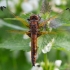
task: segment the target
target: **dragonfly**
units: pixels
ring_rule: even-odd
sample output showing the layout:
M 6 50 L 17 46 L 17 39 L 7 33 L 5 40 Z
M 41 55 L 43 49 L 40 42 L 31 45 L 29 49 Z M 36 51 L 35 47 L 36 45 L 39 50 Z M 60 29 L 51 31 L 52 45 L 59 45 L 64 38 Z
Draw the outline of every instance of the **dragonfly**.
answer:
M 29 29 L 28 31 L 25 31 L 25 30 L 22 31 L 21 30 L 19 31 L 19 30 L 13 30 L 9 32 L 17 32 L 17 33 L 22 33 L 22 34 L 26 33 L 30 38 L 31 39 L 31 61 L 32 61 L 32 65 L 35 66 L 35 63 L 36 63 L 36 55 L 37 55 L 37 50 L 38 50 L 37 42 L 38 40 L 37 39 L 39 37 L 43 35 L 46 35 L 46 36 L 50 34 L 51 35 L 53 34 L 55 36 L 57 33 L 56 33 L 56 29 L 57 29 L 58 33 L 63 32 L 63 29 L 65 29 L 67 25 L 68 26 L 68 24 L 66 24 L 66 25 L 64 24 L 65 27 L 64 27 L 61 29 L 61 26 L 63 26 L 60 21 L 60 17 L 56 15 L 55 16 L 50 17 L 42 21 L 41 21 L 42 18 L 39 15 L 34 14 L 30 15 L 30 17 L 27 19 L 27 21 L 22 18 L 20 18 L 19 16 L 16 16 L 10 11 L 14 17 L 16 17 L 11 19 L 11 18 L 5 18 L 7 20 L 8 19 L 8 20 L 18 20 L 23 23 L 26 27 L 28 27 Z M 46 12 L 46 9 L 45 10 L 43 10 L 45 7 L 41 9 L 41 12 L 44 13 Z M 50 29 L 51 27 L 54 31 L 50 31 L 50 30 L 48 30 L 48 28 Z M 69 18 L 68 19 L 66 19 L 66 22 L 69 21 Z M 45 2 L 46 0 L 44 0 L 44 2 L 43 3 L 47 3 Z M 67 12 L 70 12 L 68 11 L 68 8 L 66 9 L 67 10 Z M 69 30 L 67 27 L 68 30 L 65 31 L 68 31 Z M 44 11 L 42 12 L 42 10 Z M 60 16 L 62 16 L 61 14 Z M 48 23 L 49 21 L 50 23 Z M 44 42 L 44 40 L 42 42 Z M 44 5 L 43 5 L 44 6 Z M 61 18 L 62 19 L 62 18 Z M 58 27 L 59 27 L 59 28 Z M 61 29 L 61 30 L 60 30 Z M 46 38 L 46 37 L 45 37 Z

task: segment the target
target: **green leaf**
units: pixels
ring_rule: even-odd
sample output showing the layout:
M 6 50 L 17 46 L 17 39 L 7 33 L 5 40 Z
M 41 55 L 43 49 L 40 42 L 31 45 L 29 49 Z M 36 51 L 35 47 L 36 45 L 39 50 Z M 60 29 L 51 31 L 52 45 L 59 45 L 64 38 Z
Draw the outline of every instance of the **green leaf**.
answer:
M 40 36 L 38 39 L 38 45 L 39 49 L 38 47 L 38 53 L 40 54 L 42 49 L 46 46 L 44 45 L 47 45 L 51 40 L 51 39 L 55 38 L 52 36 L 54 35 L 47 34 Z
M 52 48 L 59 49 L 59 50 L 63 50 L 70 51 L 70 33 L 59 31 L 61 32 L 56 32 L 56 34 L 46 34 L 38 38 L 38 44 L 39 50 L 38 48 L 38 53 L 41 53 L 41 51 L 45 46 L 46 45 L 51 41 L 51 39 L 55 38 L 53 39 L 55 39 L 54 44 Z
M 55 38 L 56 42 L 55 40 L 55 45 L 54 43 L 55 48 L 62 50 L 70 51 L 70 33 L 62 33 L 60 34 L 59 32 L 58 34 Z
M 30 49 L 29 45 L 30 39 L 23 39 L 23 35 L 14 33 L 10 33 L 3 31 L 5 33 L 0 32 L 1 33 L 3 34 L 1 36 L 0 34 L 1 39 L 0 40 L 0 48 L 4 48 L 12 50 L 20 50 L 29 51 Z

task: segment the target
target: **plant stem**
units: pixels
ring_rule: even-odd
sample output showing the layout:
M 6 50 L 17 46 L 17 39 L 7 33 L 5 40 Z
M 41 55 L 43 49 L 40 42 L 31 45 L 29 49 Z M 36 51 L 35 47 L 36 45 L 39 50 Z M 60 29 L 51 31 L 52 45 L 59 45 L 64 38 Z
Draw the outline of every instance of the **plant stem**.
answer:
M 6 4 L 8 8 L 8 0 L 6 0 Z
M 45 70 L 48 70 L 48 63 L 47 58 L 47 54 L 44 54 L 44 60 L 45 66 Z
M 68 62 L 70 65 L 70 52 L 67 53 L 68 57 Z
M 13 70 L 17 70 L 17 63 L 15 58 L 13 58 Z
M 49 70 L 53 70 L 53 63 L 50 63 Z

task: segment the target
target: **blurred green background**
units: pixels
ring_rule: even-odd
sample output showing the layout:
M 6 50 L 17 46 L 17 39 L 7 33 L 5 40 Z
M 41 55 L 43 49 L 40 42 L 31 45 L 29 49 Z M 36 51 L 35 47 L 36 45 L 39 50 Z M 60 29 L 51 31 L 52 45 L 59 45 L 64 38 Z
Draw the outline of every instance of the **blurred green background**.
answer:
M 4 9 L 2 12 L 0 9 L 0 70 L 32 70 L 30 69 L 32 68 L 31 61 L 26 58 L 31 58 L 27 55 L 28 54 L 26 53 L 30 51 L 29 42 L 30 44 L 30 39 L 23 39 L 23 34 L 21 33 L 15 33 L 15 32 L 13 33 L 6 30 L 14 30 L 14 28 L 17 30 L 21 29 L 21 30 L 28 29 L 28 28 L 19 21 L 15 20 L 7 20 L 3 18 L 11 18 L 15 17 L 10 13 L 12 12 L 16 15 L 21 17 L 25 19 L 29 18 L 29 16 L 33 13 L 38 14 L 40 12 L 41 4 L 41 0 L 38 3 L 39 8 L 35 7 L 33 8 L 37 8 L 34 10 L 30 7 L 32 9 L 29 13 L 29 11 L 25 9 L 25 11 L 22 7 L 22 4 L 25 2 L 27 2 L 27 0 L 0 0 L 0 6 L 6 6 L 7 8 L 8 9 Z M 61 68 L 64 68 L 59 70 L 68 70 L 66 69 L 70 70 L 69 67 L 70 69 L 70 46 L 69 48 L 70 38 L 70 34 L 68 33 L 69 35 L 66 35 L 64 40 L 67 40 L 63 42 L 66 43 L 65 47 L 68 43 L 68 47 L 60 48 L 61 47 L 54 49 L 53 47 L 51 51 L 47 53 L 47 57 L 50 62 L 55 62 L 55 60 L 62 60 L 62 64 Z M 53 6 L 55 8 L 52 8 L 52 10 L 53 14 L 60 14 L 61 11 L 67 9 L 65 8 L 70 8 L 70 0 L 51 0 L 47 1 L 50 3 L 51 7 Z M 38 58 L 37 61 L 37 62 L 42 63 L 40 62 L 44 61 L 44 57 L 43 53 L 41 53 Z M 44 6 L 46 7 L 45 11 L 47 12 L 49 7 L 47 6 L 49 5 Z M 22 28 L 16 27 L 17 25 L 21 27 L 22 27 Z M 60 36 L 63 37 L 64 37 L 64 35 Z M 23 27 L 25 29 L 22 29 Z M 66 18 L 68 17 L 67 15 Z M 68 27 L 69 28 L 70 30 L 70 27 Z M 35 6 L 35 4 L 33 5 Z M 37 7 L 37 4 L 36 5 Z M 69 13 L 68 14 L 69 16 Z M 70 22 L 70 19 L 69 20 Z M 13 25 L 15 26 L 12 26 Z

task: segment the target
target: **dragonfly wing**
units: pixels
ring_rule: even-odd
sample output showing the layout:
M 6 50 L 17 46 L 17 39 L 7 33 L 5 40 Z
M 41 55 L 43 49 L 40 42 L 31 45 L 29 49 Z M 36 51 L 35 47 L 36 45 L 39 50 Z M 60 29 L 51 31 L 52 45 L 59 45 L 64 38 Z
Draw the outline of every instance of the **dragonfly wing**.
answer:
M 20 27 L 20 26 L 15 25 L 8 23 L 7 23 L 2 20 L 0 20 L 0 24 L 1 24 L 8 27 L 18 30 L 22 30 L 27 31 L 30 29 Z
M 19 17 L 15 17 L 17 18 L 4 18 L 4 20 L 15 20 L 19 21 L 26 26 L 29 27 L 29 25 L 27 21 Z
M 4 22 L 4 21 L 0 20 L 0 25 L 2 25 L 2 27 L 0 27 L 0 48 L 6 48 L 6 49 L 10 49 L 10 50 L 24 50 L 24 51 L 29 51 L 30 50 L 29 43 L 30 43 L 30 39 L 24 39 L 24 37 L 23 37 L 24 35 L 23 34 L 25 34 L 25 33 L 27 34 L 28 32 L 27 31 L 29 30 L 18 26 L 20 26 L 13 25 L 9 23 Z M 9 29 L 8 27 L 10 27 Z M 10 28 L 12 28 L 11 30 Z M 14 29 L 12 30 L 12 29 Z M 6 27 L 7 26 L 7 27 Z M 15 30 L 14 30 L 15 29 Z
M 30 51 L 29 42 L 30 44 L 30 38 L 26 39 L 25 39 L 23 34 L 27 32 L 21 31 L 16 31 L 18 30 L 12 31 L 11 30 L 11 34 L 9 30 L 9 32 L 5 30 L 1 29 L 0 30 L 0 38 L 1 36 L 0 43 L 0 48 L 10 49 L 11 50 L 15 51 L 19 50 Z
M 42 34 L 43 35 L 38 38 L 38 47 L 40 48 L 38 49 L 38 53 L 41 53 L 42 50 L 46 46 L 46 49 L 48 49 L 49 50 L 49 46 L 51 48 L 62 50 L 63 49 L 64 50 L 70 51 L 70 33 L 65 33 L 64 31 L 58 31 L 58 32 L 57 31 L 52 31 L 53 32 L 47 33 L 46 31 L 45 34 Z M 52 40 L 54 40 L 52 44 Z M 49 43 L 50 43 L 50 44 Z M 49 45 L 48 45 L 49 44 Z
M 54 29 L 58 29 L 62 31 L 66 31 L 65 30 L 70 32 L 70 22 L 69 18 L 70 20 L 70 16 L 67 15 L 70 15 L 70 12 L 67 10 L 66 10 L 56 18 L 50 21 L 49 26 L 50 27 Z
M 1 19 L 8 20 L 18 20 L 19 21 L 24 25 L 28 27 L 29 27 L 29 25 L 27 21 L 25 19 L 18 16 L 15 16 L 15 14 L 11 12 L 7 7 L 5 11 L 4 9 L 3 13 L 6 14 L 7 18 L 6 19 L 5 17 Z M 6 11 L 7 13 L 4 12 Z
M 56 18 L 56 19 L 51 20 L 49 26 L 49 27 L 54 28 L 56 28 L 62 25 L 59 19 Z
M 49 23 L 48 22 L 56 18 L 58 16 L 54 16 L 47 19 L 48 20 L 42 21 L 39 25 L 39 27 L 46 26 L 44 25 Z
M 27 33 L 26 34 L 29 32 L 17 30 L 6 30 L 9 32 L 14 33 L 23 34 Z
M 51 11 L 51 7 L 50 6 L 48 0 L 42 0 L 41 11 L 40 9 L 41 13 L 51 12 L 49 11 Z
M 70 31 L 70 22 L 69 19 L 70 19 L 70 16 L 68 16 L 70 13 L 68 10 L 65 10 L 64 12 L 58 15 L 49 18 L 49 19 L 46 20 L 45 21 L 41 22 L 41 24 L 39 24 L 40 27 L 42 26 L 43 27 L 43 26 L 47 26 L 53 29 L 58 29 L 58 28 L 60 29 L 61 28 L 61 30 L 67 30 Z M 67 16 L 68 16 L 68 17 Z M 48 23 L 49 22 L 49 23 Z
M 11 12 L 9 12 L 7 9 L 4 9 L 3 11 L 0 11 L 1 13 L 0 13 L 0 19 L 2 19 L 2 20 L 0 20 L 0 24 L 4 26 L 0 27 L 0 37 L 1 39 L 0 39 L 0 48 L 6 48 L 6 49 L 10 49 L 10 50 L 24 50 L 24 51 L 29 51 L 30 50 L 29 43 L 30 43 L 30 39 L 27 39 L 26 40 L 23 38 L 23 34 L 28 32 L 27 31 L 29 31 L 29 28 L 28 27 L 26 28 L 26 27 L 20 27 L 21 26 L 21 24 L 18 24 L 19 22 L 16 21 L 14 22 L 12 21 L 9 23 L 9 21 L 7 21 L 7 19 L 6 18 L 11 18 L 10 20 L 14 19 L 13 17 L 15 16 L 13 14 L 11 14 Z M 20 23 L 21 21 L 23 22 L 23 21 L 25 21 L 23 24 L 25 25 L 25 24 L 28 24 L 29 25 L 25 19 L 22 20 L 22 19 L 19 19 L 19 17 L 18 18 L 19 20 L 20 20 Z M 15 17 L 15 20 L 17 20 L 17 18 Z M 10 30 L 14 30 L 14 31 L 10 31 Z M 6 21 L 5 23 L 4 21 Z M 3 20 L 5 20 L 3 21 Z M 10 32 L 12 32 L 10 33 Z M 1 14 L 2 13 L 2 14 Z M 4 18 L 5 18 L 5 19 Z M 8 23 L 7 23 L 8 22 Z M 17 23 L 16 22 L 17 22 Z M 20 26 L 19 26 L 20 25 Z M 9 31 L 8 30 L 9 30 Z M 18 34 L 17 34 L 18 33 Z

